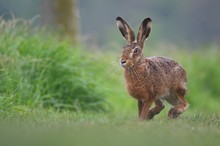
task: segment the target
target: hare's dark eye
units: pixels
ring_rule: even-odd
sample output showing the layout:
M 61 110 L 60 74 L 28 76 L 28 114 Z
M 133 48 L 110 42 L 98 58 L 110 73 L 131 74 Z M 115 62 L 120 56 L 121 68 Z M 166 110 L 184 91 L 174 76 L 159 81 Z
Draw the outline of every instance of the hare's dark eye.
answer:
M 136 47 L 133 52 L 136 53 L 138 53 L 138 48 Z

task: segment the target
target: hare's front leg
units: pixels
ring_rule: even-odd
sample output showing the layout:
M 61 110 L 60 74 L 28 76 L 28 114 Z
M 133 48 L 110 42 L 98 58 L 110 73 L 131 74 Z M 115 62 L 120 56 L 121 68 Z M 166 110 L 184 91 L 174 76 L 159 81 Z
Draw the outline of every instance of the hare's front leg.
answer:
M 151 119 L 156 115 L 160 113 L 165 107 L 163 103 L 160 99 L 156 99 L 158 100 L 155 100 L 155 107 L 149 110 L 147 117 L 147 119 Z
M 138 114 L 140 119 L 140 116 L 142 112 L 143 105 L 144 105 L 142 100 L 138 100 Z
M 149 101 L 138 101 L 139 114 L 139 118 L 142 120 L 148 119 L 147 118 L 149 110 L 150 107 L 153 101 L 151 100 Z

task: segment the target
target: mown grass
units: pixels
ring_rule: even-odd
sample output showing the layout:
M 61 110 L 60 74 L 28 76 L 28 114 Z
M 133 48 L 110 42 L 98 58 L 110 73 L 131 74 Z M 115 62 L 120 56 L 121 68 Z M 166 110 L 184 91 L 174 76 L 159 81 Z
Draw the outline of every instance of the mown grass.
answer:
M 1 124 L 0 129 L 1 129 L 0 144 L 4 145 L 8 144 L 15 145 L 82 145 L 80 146 L 89 145 L 93 146 L 98 145 L 148 145 L 178 145 L 182 146 L 187 145 L 191 146 L 200 145 L 215 145 L 219 143 L 220 125 L 220 119 L 218 115 L 208 115 L 196 113 L 181 117 L 175 120 L 170 120 L 163 116 L 157 116 L 154 120 L 146 122 L 147 121 L 139 121 L 135 115 L 131 114 L 121 114 L 87 113 L 80 113 L 68 112 L 56 113 L 53 111 L 42 112 L 38 111 L 33 111 L 28 114 L 19 115 L 17 114 L 12 117 L 6 116 Z

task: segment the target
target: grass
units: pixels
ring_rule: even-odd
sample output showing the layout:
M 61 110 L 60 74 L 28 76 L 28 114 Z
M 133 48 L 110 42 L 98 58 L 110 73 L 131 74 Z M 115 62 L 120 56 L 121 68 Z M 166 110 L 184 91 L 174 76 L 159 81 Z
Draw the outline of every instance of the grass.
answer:
M 17 114 L 10 117 L 7 115 L 1 123 L 0 129 L 3 131 L 0 140 L 0 144 L 3 145 L 8 144 L 15 145 L 82 145 L 80 146 L 89 145 L 155 145 L 190 145 L 188 146 L 217 144 L 220 142 L 219 138 L 220 130 L 220 119 L 218 115 L 208 115 L 195 113 L 183 116 L 175 120 L 168 120 L 165 116 L 161 115 L 150 121 L 139 121 L 135 115 L 131 114 L 124 114 L 89 113 L 80 113 L 68 112 L 56 113 L 53 111 L 38 111 L 40 110 L 20 115 Z M 10 137 L 10 139 L 6 138 Z
M 95 74 L 93 72 L 95 67 L 98 63 L 93 60 L 81 50 L 76 44 L 73 48 L 73 45 L 65 39 L 60 42 L 58 37 L 50 35 L 44 34 L 38 30 L 32 32 L 28 31 L 26 27 L 18 25 L 21 23 L 15 22 L 12 28 L 10 21 L 6 22 L 2 20 L 0 27 L 1 36 L 0 41 L 1 42 L 0 49 L 0 100 L 3 106 L 0 109 L 17 106 L 26 106 L 29 108 L 42 108 L 40 107 L 48 108 L 52 107 L 58 110 L 67 109 L 75 111 L 94 110 L 99 111 L 103 111 L 107 110 L 107 106 L 104 100 L 103 88 L 96 83 L 94 79 Z
M 169 109 L 169 105 L 167 105 L 165 110 L 152 121 L 139 121 L 137 117 L 137 105 L 136 101 L 128 96 L 124 86 L 123 71 L 118 65 L 118 58 L 120 49 L 112 52 L 103 52 L 95 50 L 87 50 L 80 46 L 72 43 L 65 39 L 61 39 L 55 35 L 42 33 L 40 29 L 30 30 L 30 27 L 14 20 L 7 22 L 1 19 L 0 24 L 0 111 L 0 145 L 81 145 L 179 145 L 207 145 L 219 143 L 220 125 L 219 104 L 220 68 L 218 68 L 220 55 L 219 50 L 214 47 L 208 47 L 198 50 L 189 50 L 170 48 L 163 50 L 158 47 L 151 50 L 149 46 L 145 46 L 146 56 L 167 56 L 176 60 L 181 63 L 188 73 L 188 87 L 189 91 L 186 97 L 190 104 L 190 108 L 179 118 L 175 120 L 169 120 L 166 115 Z

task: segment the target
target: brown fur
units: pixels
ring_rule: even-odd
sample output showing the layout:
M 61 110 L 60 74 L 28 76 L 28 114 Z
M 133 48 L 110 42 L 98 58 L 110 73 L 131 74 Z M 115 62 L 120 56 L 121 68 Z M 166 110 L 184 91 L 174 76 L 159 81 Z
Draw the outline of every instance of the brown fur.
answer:
M 151 24 L 152 22 L 150 18 L 146 18 L 142 23 L 139 29 L 137 40 L 135 42 L 135 37 L 133 32 L 129 25 L 120 17 L 116 18 L 117 25 L 124 38 L 128 41 L 128 45 L 123 47 L 121 57 L 120 59 L 122 67 L 125 67 L 124 74 L 126 83 L 126 87 L 129 94 L 133 97 L 138 100 L 138 107 L 139 115 L 140 119 L 151 119 L 163 109 L 164 107 L 162 100 L 165 100 L 173 106 L 170 110 L 168 114 L 169 118 L 175 118 L 185 111 L 188 106 L 188 102 L 184 98 L 186 94 L 187 89 L 186 84 L 187 83 L 186 74 L 185 70 L 183 69 L 181 65 L 174 61 L 165 57 L 154 57 L 144 58 L 143 50 L 144 42 L 148 37 L 151 30 Z M 155 103 L 155 107 L 150 109 L 152 103 Z

